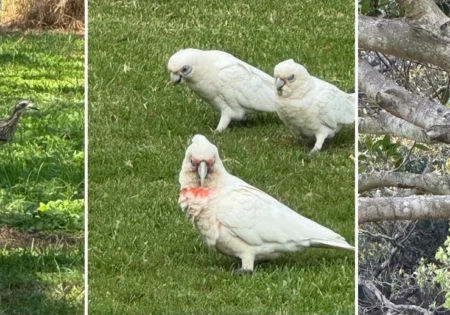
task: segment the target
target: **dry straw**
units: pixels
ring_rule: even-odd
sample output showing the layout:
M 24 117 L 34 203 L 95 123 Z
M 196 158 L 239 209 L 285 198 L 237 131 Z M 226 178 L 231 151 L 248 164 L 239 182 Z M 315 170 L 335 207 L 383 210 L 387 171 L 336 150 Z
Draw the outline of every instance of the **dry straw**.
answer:
M 0 0 L 0 24 L 5 27 L 26 29 L 24 28 L 37 28 L 48 27 L 67 30 L 80 31 L 84 31 L 84 0 Z

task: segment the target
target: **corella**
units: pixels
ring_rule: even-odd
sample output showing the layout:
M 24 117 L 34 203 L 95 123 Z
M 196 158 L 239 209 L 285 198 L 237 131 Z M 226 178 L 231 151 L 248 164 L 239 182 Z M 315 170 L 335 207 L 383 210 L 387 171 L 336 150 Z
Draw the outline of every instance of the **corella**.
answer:
M 217 147 L 211 143 L 203 135 L 196 135 L 187 149 L 179 176 L 179 181 L 181 188 L 179 203 L 182 209 L 191 219 L 206 241 L 209 246 L 226 255 L 239 258 L 243 265 L 235 271 L 239 273 L 253 271 L 255 261 L 277 258 L 281 253 L 299 251 L 309 247 L 327 247 L 354 250 L 354 247 L 347 243 L 343 237 L 329 229 L 301 215 L 281 203 L 269 195 L 227 172 L 220 158 Z
M 176 84 L 184 82 L 205 101 L 220 111 L 221 117 L 216 129 L 217 133 L 225 130 L 232 120 L 242 120 L 248 111 L 275 112 L 275 90 L 274 79 L 266 73 L 223 51 L 212 50 L 208 51 L 190 48 L 181 50 L 170 57 L 168 65 L 172 82 Z
M 353 124 L 355 119 L 355 95 L 345 93 L 335 86 L 329 83 L 310 75 L 306 68 L 290 59 L 282 62 L 275 66 L 274 73 L 277 92 L 276 110 L 280 118 L 288 127 L 296 137 L 308 140 L 313 139 L 315 142 L 312 152 L 320 151 L 325 139 L 334 137 L 337 132 L 345 125 Z

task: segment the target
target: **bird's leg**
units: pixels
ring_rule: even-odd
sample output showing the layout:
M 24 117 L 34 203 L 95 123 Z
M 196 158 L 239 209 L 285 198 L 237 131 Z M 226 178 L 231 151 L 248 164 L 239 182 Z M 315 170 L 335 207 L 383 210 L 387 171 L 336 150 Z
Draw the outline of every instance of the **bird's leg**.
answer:
M 229 124 L 231 120 L 230 117 L 223 113 L 222 114 L 219 123 L 215 131 L 217 132 L 221 132 L 225 130 Z
M 322 133 L 317 134 L 316 136 L 316 140 L 315 144 L 313 148 L 310 152 L 311 153 L 313 153 L 321 150 L 323 144 L 328 135 L 328 133 L 320 132 Z
M 239 275 L 250 274 L 250 276 L 253 272 L 254 262 L 254 256 L 249 254 L 245 254 L 241 256 L 240 256 L 242 264 L 241 263 L 241 268 L 236 269 L 232 272 L 235 274 Z

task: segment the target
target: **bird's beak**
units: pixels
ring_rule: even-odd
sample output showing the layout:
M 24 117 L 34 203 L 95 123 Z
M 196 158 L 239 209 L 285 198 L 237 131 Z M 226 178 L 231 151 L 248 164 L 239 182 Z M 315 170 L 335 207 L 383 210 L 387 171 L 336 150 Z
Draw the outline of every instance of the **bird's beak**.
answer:
M 182 78 L 183 77 L 179 74 L 174 72 L 171 72 L 170 77 L 171 80 L 174 85 L 175 83 L 175 85 L 181 82 Z
M 198 166 L 197 171 L 198 175 L 200 179 L 200 183 L 203 188 L 204 185 L 204 181 L 208 173 L 208 166 L 206 161 L 201 161 Z
M 280 95 L 282 95 L 282 90 L 284 86 L 287 83 L 284 80 L 278 77 L 277 76 L 275 84 L 276 82 L 277 93 Z
M 38 110 L 40 109 L 36 107 L 33 103 L 29 103 L 27 106 L 27 109 L 31 109 Z

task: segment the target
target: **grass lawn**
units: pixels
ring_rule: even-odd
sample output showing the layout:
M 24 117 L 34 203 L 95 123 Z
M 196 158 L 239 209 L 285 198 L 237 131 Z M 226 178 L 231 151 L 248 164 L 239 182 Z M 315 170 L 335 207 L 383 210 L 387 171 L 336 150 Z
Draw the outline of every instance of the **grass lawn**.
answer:
M 40 112 L 28 111 L 23 115 L 13 141 L 0 146 L 0 314 L 72 314 L 83 314 L 84 287 L 84 130 L 84 40 L 79 35 L 44 33 L 30 34 L 0 33 L 0 118 L 7 118 L 17 101 L 21 99 L 30 99 L 40 108 Z
M 271 74 L 275 65 L 282 60 L 293 58 L 307 67 L 311 73 L 346 90 L 354 88 L 354 2 L 349 0 L 327 1 L 192 1 L 184 3 L 177 1 L 120 1 L 96 0 L 89 4 L 89 314 L 354 314 L 354 255 L 346 251 L 318 249 L 287 255 L 275 261 L 258 265 L 253 277 L 236 277 L 231 272 L 236 266 L 236 260 L 211 252 L 177 206 L 179 190 L 178 176 L 185 150 L 194 134 L 201 133 L 217 145 L 227 170 L 268 193 L 304 215 L 342 234 L 354 245 L 354 128 L 346 128 L 318 154 L 308 155 L 311 147 L 305 148 L 294 139 L 275 114 L 252 114 L 245 121 L 231 124 L 225 134 L 213 134 L 220 115 L 185 86 L 170 86 L 167 59 L 179 49 L 189 47 L 225 50 Z

